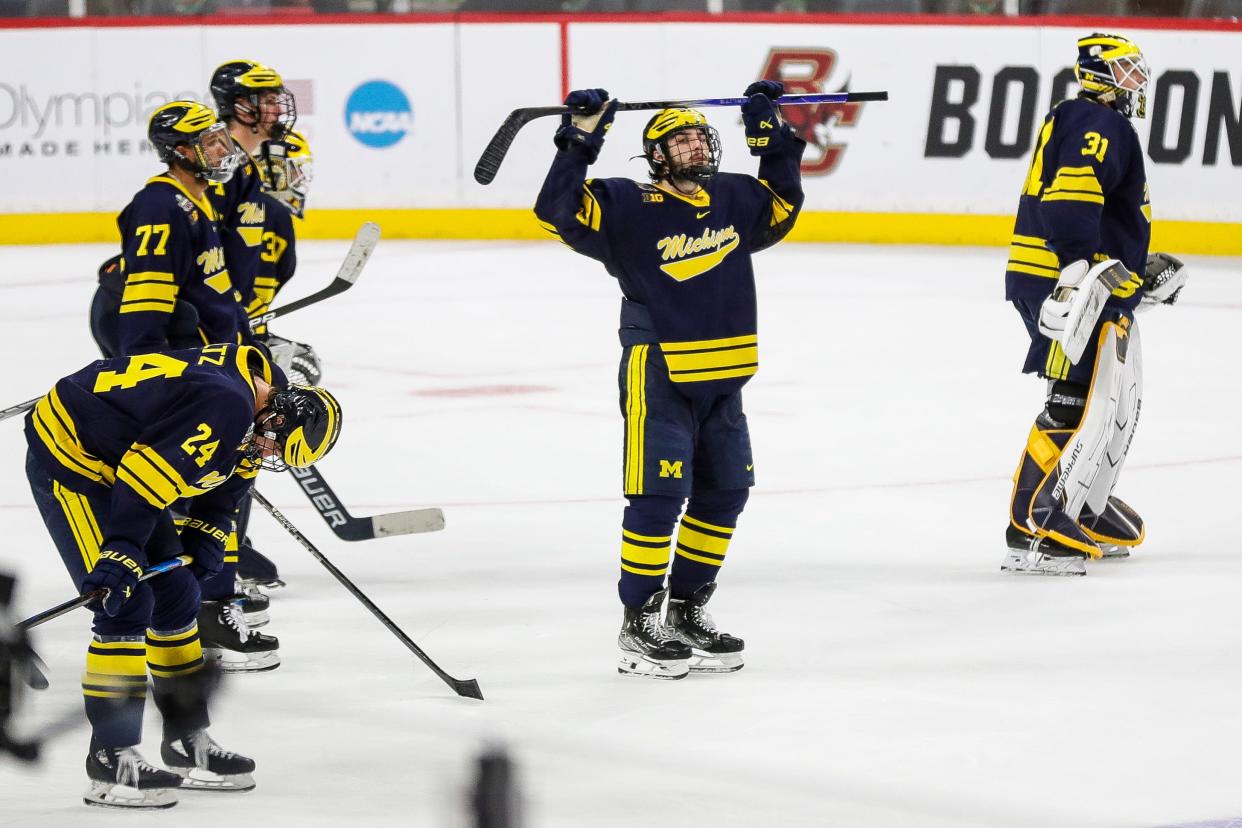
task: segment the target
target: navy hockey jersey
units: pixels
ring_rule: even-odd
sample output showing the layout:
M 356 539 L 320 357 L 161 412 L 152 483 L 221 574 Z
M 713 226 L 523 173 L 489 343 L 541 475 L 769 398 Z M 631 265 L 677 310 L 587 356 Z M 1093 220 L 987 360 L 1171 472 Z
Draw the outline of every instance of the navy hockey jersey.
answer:
M 264 226 L 271 201 L 262 194 L 261 176 L 253 159 L 237 144 L 238 151 L 243 153 L 243 161 L 228 182 L 208 186 L 207 194 L 219 217 L 220 234 L 227 263 L 235 285 L 246 303 L 252 294 L 263 247 Z
M 1151 211 L 1141 143 L 1130 121 L 1111 107 L 1080 97 L 1057 105 L 1044 121 L 1019 204 L 1006 272 L 1006 299 L 1041 298 L 1049 295 L 1062 268 L 1080 258 L 1094 263 L 1109 258 L 1118 258 L 1133 276 L 1115 291 L 1111 303 L 1130 311 L 1139 301 L 1150 238 Z
M 246 311 L 251 318 L 267 312 L 278 291 L 292 278 L 296 268 L 296 242 L 293 214 L 287 207 L 269 196 L 262 195 L 266 208 L 266 219 L 252 292 L 246 296 Z M 265 325 L 255 329 L 256 334 L 266 333 Z
M 168 328 L 176 302 L 186 302 L 194 307 L 198 316 L 198 331 L 202 343 L 240 343 L 248 333 L 248 325 L 229 271 L 217 229 L 215 212 L 208 200 L 195 198 L 178 180 L 164 173 L 151 178 L 120 214 L 117 221 L 122 241 L 121 269 L 118 278 L 122 285 L 118 322 L 118 344 L 122 353 L 133 354 L 164 350 L 187 344 L 170 342 Z
M 192 497 L 190 517 L 218 528 L 222 536 L 231 531 L 234 511 L 247 493 L 259 468 L 245 458 L 241 448 L 253 429 L 256 395 L 253 375 L 272 381 L 272 368 L 258 349 L 248 346 L 214 345 L 202 348 L 99 360 L 57 382 L 26 416 L 25 431 L 29 449 L 56 484 L 79 494 L 110 499 L 111 515 L 108 527 L 83 527 L 82 531 L 106 532 L 102 547 L 125 553 L 146 567 L 142 552 L 160 512 L 178 499 Z
M 803 201 L 799 164 L 806 143 L 791 136 L 786 152 L 761 156 L 758 177 L 720 172 L 693 197 L 623 178 L 585 180 L 587 161 L 578 145 L 557 152 L 534 209 L 543 226 L 576 251 L 600 261 L 618 281 L 624 296 L 621 331 L 623 344 L 658 343 L 671 379 L 686 396 L 726 393 L 738 389 L 758 370 L 757 303 L 751 255 L 780 241 L 792 229 Z

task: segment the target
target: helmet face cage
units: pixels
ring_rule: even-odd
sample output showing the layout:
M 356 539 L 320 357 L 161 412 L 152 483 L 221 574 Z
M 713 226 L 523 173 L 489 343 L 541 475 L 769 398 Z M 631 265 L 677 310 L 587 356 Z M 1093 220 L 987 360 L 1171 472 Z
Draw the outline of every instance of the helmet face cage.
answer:
M 1085 94 L 1102 102 L 1111 104 L 1126 117 L 1144 118 L 1146 114 L 1146 96 L 1150 73 L 1145 58 L 1134 43 L 1123 37 L 1097 33 L 1078 40 L 1079 56 L 1075 66 L 1075 73 Z
M 277 472 L 286 471 L 289 467 L 304 468 L 324 457 L 335 443 L 340 433 L 341 421 L 340 406 L 332 395 L 322 388 L 291 385 L 274 389 L 265 407 L 256 415 L 254 433 L 244 453 L 254 463 L 264 469 Z
M 649 165 L 649 175 L 654 182 L 667 177 L 692 181 L 701 185 L 710 181 L 718 171 L 722 153 L 719 134 L 698 111 L 687 109 L 665 109 L 655 115 L 644 129 L 644 155 Z M 676 137 L 680 135 L 697 137 L 699 141 L 692 143 Z
M 305 138 L 297 132 L 290 132 L 280 141 L 264 142 L 258 166 L 265 192 L 273 198 L 283 204 L 298 218 L 304 218 L 305 205 L 313 175 L 313 157 Z

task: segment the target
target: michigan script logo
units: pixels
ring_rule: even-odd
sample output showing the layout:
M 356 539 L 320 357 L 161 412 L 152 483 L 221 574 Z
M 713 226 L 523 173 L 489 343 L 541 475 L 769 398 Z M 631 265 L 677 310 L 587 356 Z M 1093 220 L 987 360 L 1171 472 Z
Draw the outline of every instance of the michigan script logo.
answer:
M 732 225 L 719 230 L 705 229 L 702 234 L 696 237 L 680 234 L 663 238 L 656 243 L 664 263 L 659 268 L 675 280 L 680 282 L 688 280 L 709 271 L 721 263 L 739 244 L 740 238 Z
M 857 125 L 863 110 L 864 103 L 790 105 L 782 109 L 782 117 L 809 146 L 801 166 L 802 175 L 826 175 L 832 173 L 840 163 L 846 147 L 845 142 L 833 140 L 833 127 L 852 127 Z M 829 81 L 838 65 L 838 57 L 835 51 L 826 49 L 772 48 L 760 75 L 761 79 L 781 81 L 784 85 L 786 94 L 805 94 L 848 91 L 849 80 L 848 76 L 835 88 L 829 88 Z

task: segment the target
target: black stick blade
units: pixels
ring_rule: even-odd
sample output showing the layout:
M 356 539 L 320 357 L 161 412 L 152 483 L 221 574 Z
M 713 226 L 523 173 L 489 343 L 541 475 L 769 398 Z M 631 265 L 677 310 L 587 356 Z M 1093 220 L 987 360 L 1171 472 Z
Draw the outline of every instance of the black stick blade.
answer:
M 452 685 L 454 690 L 459 696 L 481 700 L 485 699 L 476 680 L 471 679 L 469 680 L 453 680 Z

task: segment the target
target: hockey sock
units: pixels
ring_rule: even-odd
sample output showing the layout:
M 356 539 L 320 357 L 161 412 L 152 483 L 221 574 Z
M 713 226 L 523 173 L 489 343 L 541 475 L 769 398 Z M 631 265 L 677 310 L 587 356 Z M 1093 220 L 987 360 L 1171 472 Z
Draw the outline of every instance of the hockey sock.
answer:
M 209 691 L 207 678 L 203 675 L 204 662 L 197 623 L 193 622 L 187 627 L 178 631 L 162 632 L 149 628 L 146 638 L 146 661 L 151 674 L 155 702 L 164 720 L 165 735 L 179 735 L 208 727 L 206 698 Z
M 683 498 L 655 495 L 635 495 L 627 497 L 629 503 L 624 512 L 621 551 L 621 574 L 618 587 L 621 602 L 628 607 L 640 607 L 653 595 L 663 589 L 670 562 L 672 536 L 683 502 Z
M 81 684 L 87 717 L 93 729 L 93 738 L 98 745 L 105 747 L 128 747 L 141 743 L 142 719 L 146 693 L 146 650 L 141 636 L 105 636 L 95 635 L 89 647 Z
M 692 495 L 678 532 L 675 557 L 670 578 L 670 597 L 680 600 L 687 599 L 705 584 L 715 580 L 724 561 L 738 518 L 749 497 L 749 489 L 697 492 Z

